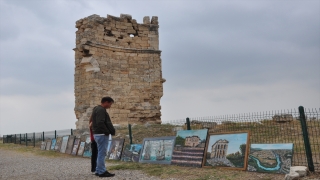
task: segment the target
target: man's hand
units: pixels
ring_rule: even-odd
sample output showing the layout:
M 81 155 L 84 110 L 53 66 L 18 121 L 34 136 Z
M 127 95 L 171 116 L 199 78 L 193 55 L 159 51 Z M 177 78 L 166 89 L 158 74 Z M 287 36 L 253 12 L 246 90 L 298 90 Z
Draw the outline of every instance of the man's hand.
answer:
M 89 123 L 89 128 L 92 128 L 92 122 Z

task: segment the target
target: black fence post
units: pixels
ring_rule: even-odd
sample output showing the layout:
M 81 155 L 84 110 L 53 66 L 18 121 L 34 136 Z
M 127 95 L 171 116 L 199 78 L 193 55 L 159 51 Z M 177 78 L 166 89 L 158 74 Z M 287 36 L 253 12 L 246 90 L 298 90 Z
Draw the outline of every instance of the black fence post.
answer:
M 21 145 L 21 133 L 20 135 L 20 139 L 19 140 Z
M 190 123 L 190 119 L 188 117 L 186 118 L 187 130 L 191 130 Z
M 28 146 L 27 139 L 28 141 L 27 132 L 25 138 L 26 146 Z
M 130 145 L 131 143 L 132 145 L 132 135 L 131 124 L 128 124 L 129 134 Z
M 33 144 L 35 148 L 35 131 L 33 134 Z
M 307 160 L 309 171 L 314 172 L 314 166 L 312 156 L 311 146 L 310 144 L 308 132 L 306 121 L 306 117 L 305 115 L 304 108 L 303 106 L 299 106 L 299 110 L 301 126 L 303 134 L 304 142 L 306 153 Z
M 16 144 L 16 133 L 15 136 L 14 144 Z
M 71 129 L 71 135 L 73 135 L 73 129 Z
M 42 136 L 42 140 L 44 143 L 44 132 L 43 130 Z
M 56 139 L 57 135 L 57 131 L 55 129 L 55 134 L 54 138 Z

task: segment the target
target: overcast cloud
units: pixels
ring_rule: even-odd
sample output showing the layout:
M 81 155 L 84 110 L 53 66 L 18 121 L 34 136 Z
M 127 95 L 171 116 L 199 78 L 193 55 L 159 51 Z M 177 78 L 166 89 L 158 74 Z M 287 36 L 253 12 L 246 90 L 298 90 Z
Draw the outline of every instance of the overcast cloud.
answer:
M 79 19 L 95 14 L 104 17 L 108 14 L 118 16 L 122 13 L 129 14 L 141 24 L 144 16 L 158 16 L 160 27 L 160 49 L 162 53 L 163 76 L 167 81 L 164 85 L 164 95 L 161 101 L 163 121 L 190 117 L 220 115 L 296 108 L 300 105 L 310 108 L 320 108 L 320 1 L 268 1 L 176 1 L 108 1 L 60 0 L 43 1 L 37 0 L 0 0 L 0 134 L 48 131 L 49 130 L 75 128 L 73 80 L 74 68 L 75 22 Z

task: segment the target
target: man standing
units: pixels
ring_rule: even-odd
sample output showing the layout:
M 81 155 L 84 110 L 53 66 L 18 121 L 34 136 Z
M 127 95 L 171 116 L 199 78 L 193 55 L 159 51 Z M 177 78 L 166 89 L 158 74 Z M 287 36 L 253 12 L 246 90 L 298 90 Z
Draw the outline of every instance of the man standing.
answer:
M 105 164 L 105 160 L 106 152 L 108 146 L 109 134 L 114 135 L 115 135 L 115 130 L 112 123 L 108 113 L 107 113 L 106 109 L 110 108 L 114 101 L 111 97 L 103 97 L 101 100 L 101 105 L 94 107 L 92 114 L 92 129 L 95 142 L 96 141 L 98 149 L 97 163 L 96 168 L 95 175 L 99 176 L 100 177 L 111 177 L 115 175 L 110 173 L 106 170 Z

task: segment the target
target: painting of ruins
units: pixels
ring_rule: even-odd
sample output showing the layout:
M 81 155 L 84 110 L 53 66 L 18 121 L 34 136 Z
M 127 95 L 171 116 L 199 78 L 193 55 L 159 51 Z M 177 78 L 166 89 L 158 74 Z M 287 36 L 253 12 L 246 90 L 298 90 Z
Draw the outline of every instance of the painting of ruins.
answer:
M 77 155 L 79 156 L 83 156 L 85 145 L 86 142 L 80 142 L 80 143 Z
M 41 150 L 45 150 L 46 148 L 46 143 L 47 142 L 43 141 L 42 140 L 40 148 Z
M 110 146 L 110 148 L 108 150 L 107 155 L 107 159 L 118 160 L 122 159 L 121 158 L 123 147 L 125 139 L 112 139 Z
M 60 151 L 61 153 L 65 153 L 66 151 L 67 146 L 68 142 L 69 136 L 66 136 L 62 137 L 62 139 Z
M 91 141 L 90 136 L 87 136 L 85 144 L 84 149 L 83 157 L 89 157 L 89 159 L 92 155 Z
M 249 132 L 245 131 L 246 132 L 233 132 L 229 133 L 211 134 L 208 137 L 206 149 L 206 154 L 205 154 L 203 166 L 206 167 L 219 167 L 237 169 L 241 170 L 245 170 L 247 166 L 248 151 L 249 139 Z
M 46 150 L 50 150 L 51 146 L 51 140 L 47 140 L 46 143 Z
M 144 138 L 143 143 L 142 152 L 140 153 L 140 157 L 139 162 L 145 163 L 164 164 L 171 164 L 173 147 L 175 142 L 175 136 L 170 136 L 166 137 L 146 138 Z
M 55 146 L 54 150 L 56 151 L 60 151 L 60 149 L 62 141 L 62 137 L 57 137 L 56 140 Z
M 80 138 L 76 138 L 74 141 L 72 152 L 71 154 L 73 155 L 77 155 L 78 150 L 80 143 Z
M 52 139 L 51 144 L 51 148 L 49 149 L 54 150 L 56 143 L 56 139 Z
M 71 135 L 70 135 L 68 140 L 67 147 L 65 153 L 67 154 L 71 154 L 73 149 L 74 139 L 75 141 L 75 136 Z
M 202 166 L 203 158 L 207 136 L 208 130 L 206 129 L 202 129 L 204 130 L 182 130 L 177 132 L 175 144 L 172 157 L 172 164 L 174 165 L 187 166 L 196 167 L 200 167 Z
M 293 144 L 251 144 L 248 163 L 248 168 L 247 166 L 248 171 L 258 172 L 279 173 L 285 174 L 289 173 L 292 162 L 293 152 Z
M 123 151 L 122 158 L 121 156 L 121 161 L 132 162 L 139 162 L 140 153 L 142 148 L 142 144 L 129 144 L 127 145 L 126 145 Z

